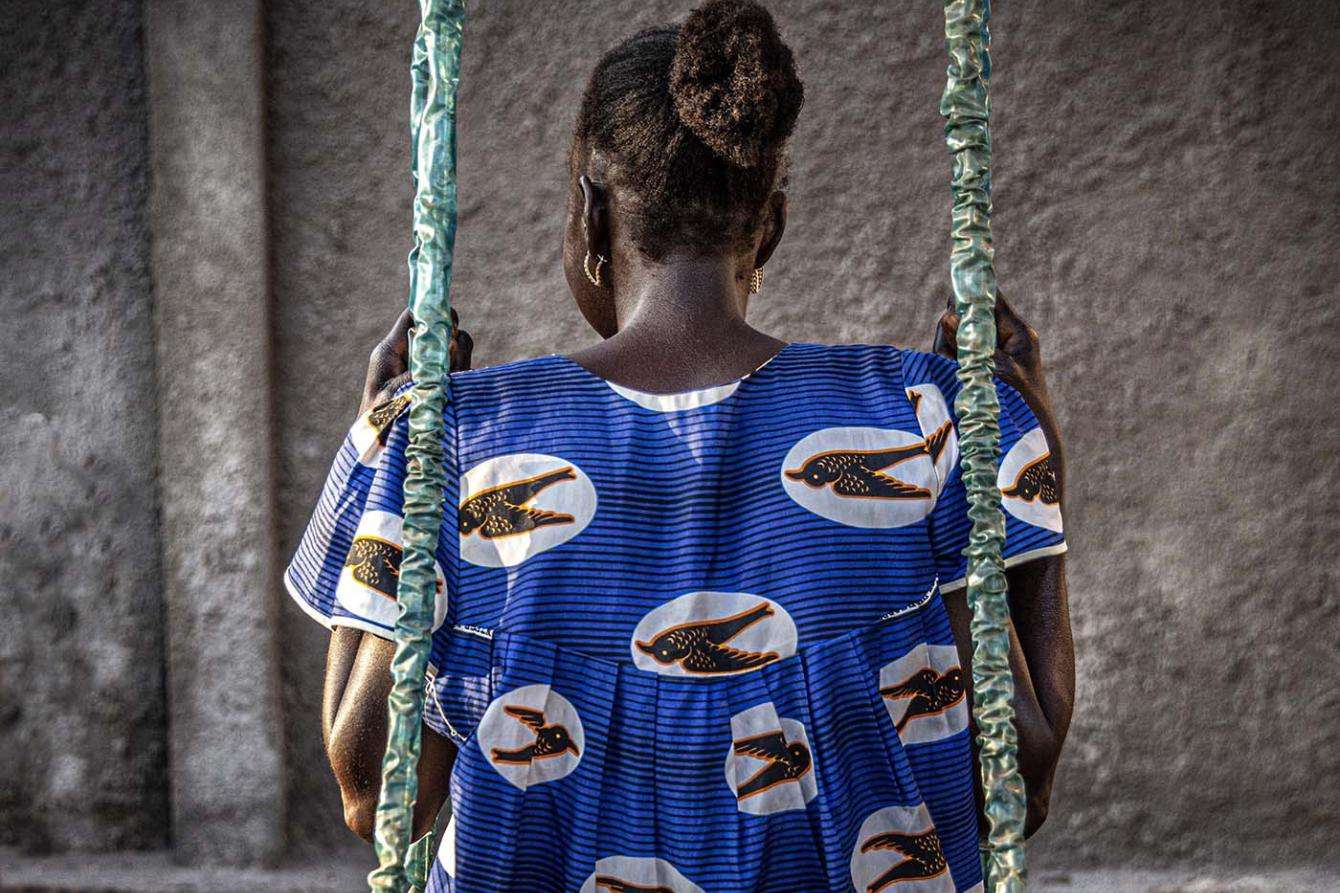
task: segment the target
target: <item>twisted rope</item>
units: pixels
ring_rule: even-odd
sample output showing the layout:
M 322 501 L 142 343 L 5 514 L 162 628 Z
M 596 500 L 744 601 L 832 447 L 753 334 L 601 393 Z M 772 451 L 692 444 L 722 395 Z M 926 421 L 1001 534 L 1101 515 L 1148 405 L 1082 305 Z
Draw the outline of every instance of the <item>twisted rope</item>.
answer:
M 988 827 L 986 889 L 995 893 L 1023 891 L 1025 872 L 1023 841 L 1025 791 L 1017 766 L 1017 740 L 1012 703 L 1014 688 L 1009 663 L 1009 611 L 1001 550 L 1006 536 L 998 489 L 999 403 L 994 384 L 996 333 L 994 313 L 996 288 L 990 225 L 991 207 L 989 105 L 989 0 L 945 0 L 946 46 L 949 57 L 946 86 L 939 109 L 946 119 L 946 143 L 952 156 L 951 277 L 960 322 L 957 334 L 960 389 L 955 405 L 959 421 L 962 478 L 966 487 L 972 524 L 968 547 L 967 598 L 972 610 L 973 670 L 973 711 Z
M 411 288 L 409 303 L 415 322 L 409 365 L 414 379 L 404 491 L 404 546 L 397 594 L 399 613 L 395 633 L 396 647 L 391 666 L 393 685 L 388 697 L 389 727 L 376 820 L 375 845 L 379 866 L 369 876 L 370 889 L 399 892 L 422 888 L 431 862 L 431 833 L 413 849 L 413 871 L 407 870 L 417 787 L 425 677 L 430 647 L 436 588 L 435 554 L 443 513 L 443 490 L 446 478 L 443 445 L 443 414 L 448 398 L 448 366 L 451 335 L 449 291 L 456 226 L 456 106 L 465 0 L 420 0 L 421 20 L 412 55 L 411 166 L 415 186 L 413 231 L 414 243 L 409 258 Z

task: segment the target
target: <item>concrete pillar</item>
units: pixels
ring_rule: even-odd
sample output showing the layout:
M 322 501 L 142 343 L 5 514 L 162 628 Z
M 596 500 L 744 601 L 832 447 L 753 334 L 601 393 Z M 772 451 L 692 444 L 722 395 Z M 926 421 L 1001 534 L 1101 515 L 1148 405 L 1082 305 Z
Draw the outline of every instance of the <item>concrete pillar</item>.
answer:
M 276 637 L 277 601 L 273 506 L 270 322 L 263 133 L 262 46 L 258 0 L 150 0 L 145 7 L 153 176 L 152 221 L 159 401 L 164 587 L 166 604 L 172 841 L 179 858 L 192 864 L 273 862 L 283 847 L 284 787 Z
M 27 852 L 156 848 L 166 841 L 167 814 L 156 468 L 156 423 L 147 167 L 148 136 L 139 3 L 135 2 L 77 3 L 66 0 L 26 0 L 4 4 L 0 43 L 0 327 L 6 334 L 0 356 L 0 516 L 0 844 Z M 0 888 L 11 884 L 10 851 L 0 852 Z

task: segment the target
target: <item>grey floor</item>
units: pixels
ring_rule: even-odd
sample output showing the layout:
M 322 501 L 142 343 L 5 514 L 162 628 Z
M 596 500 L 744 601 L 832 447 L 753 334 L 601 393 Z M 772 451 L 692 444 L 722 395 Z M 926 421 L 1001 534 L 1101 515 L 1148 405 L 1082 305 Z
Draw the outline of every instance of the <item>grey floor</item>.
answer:
M 173 865 L 166 854 L 150 853 L 110 856 L 67 856 L 43 858 L 24 858 L 0 849 L 0 893 L 186 893 L 327 893 L 362 890 L 367 867 L 349 862 L 295 866 L 273 871 L 185 868 Z M 1272 873 L 1220 871 L 1210 872 L 1041 872 L 1029 887 L 1036 893 L 1248 893 L 1340 893 L 1340 867 L 1332 871 L 1292 871 Z

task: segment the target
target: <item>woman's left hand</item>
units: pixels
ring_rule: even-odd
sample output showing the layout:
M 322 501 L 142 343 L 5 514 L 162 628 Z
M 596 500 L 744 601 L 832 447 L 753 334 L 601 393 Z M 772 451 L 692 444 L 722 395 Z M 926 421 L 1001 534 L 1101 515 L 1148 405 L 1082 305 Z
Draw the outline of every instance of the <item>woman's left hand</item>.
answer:
M 1019 316 L 1003 295 L 998 293 L 995 308 L 995 318 L 997 330 L 997 349 L 995 353 L 996 372 L 1005 381 L 1017 389 L 1036 414 L 1050 413 L 1050 400 L 1044 374 L 1038 333 Z M 952 360 L 957 360 L 957 332 L 959 321 L 951 294 L 948 308 L 943 312 L 936 325 L 933 348 L 934 352 Z
M 404 309 L 388 332 L 370 353 L 360 412 L 365 413 L 373 406 L 389 397 L 397 389 L 410 380 L 409 364 L 409 336 L 414 324 L 409 309 Z M 459 316 L 454 308 L 450 311 L 453 337 L 449 349 L 449 371 L 454 372 L 470 369 L 473 340 L 469 333 L 459 327 Z

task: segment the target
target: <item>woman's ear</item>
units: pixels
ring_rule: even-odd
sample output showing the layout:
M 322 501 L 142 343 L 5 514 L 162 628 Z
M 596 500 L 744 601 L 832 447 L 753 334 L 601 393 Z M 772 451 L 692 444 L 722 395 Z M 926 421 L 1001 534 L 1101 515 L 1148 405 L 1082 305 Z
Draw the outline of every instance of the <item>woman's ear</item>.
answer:
M 762 268 L 769 260 L 782 238 L 786 227 L 788 202 L 785 192 L 779 190 L 772 193 L 765 208 L 761 239 L 754 263 L 755 268 Z
M 602 338 L 609 338 L 618 331 L 618 320 L 613 294 L 613 275 L 611 256 L 611 217 L 608 194 L 604 188 L 583 173 L 577 177 L 575 187 L 570 193 L 570 202 L 563 244 L 564 272 L 570 291 L 583 316 Z
M 604 187 L 596 183 L 586 174 L 582 174 L 577 180 L 583 196 L 582 222 L 587 251 L 594 257 L 610 258 L 608 200 Z

